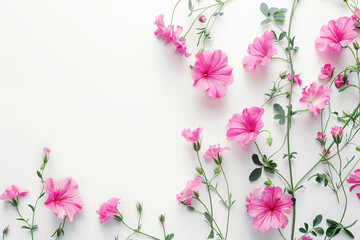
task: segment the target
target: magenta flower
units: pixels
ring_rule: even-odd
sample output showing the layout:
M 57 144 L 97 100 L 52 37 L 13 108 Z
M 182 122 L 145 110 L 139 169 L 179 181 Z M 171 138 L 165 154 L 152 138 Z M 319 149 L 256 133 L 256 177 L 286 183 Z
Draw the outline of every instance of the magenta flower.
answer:
M 269 31 L 267 31 L 259 38 L 260 37 L 255 38 L 254 42 L 248 46 L 248 50 L 249 56 L 244 57 L 243 62 L 243 67 L 248 69 L 253 72 L 255 71 L 256 66 L 260 63 L 264 66 L 268 64 L 272 59 L 274 55 L 278 53 L 277 49 L 273 46 L 273 45 L 275 41 L 273 32 Z
M 233 83 L 233 76 L 232 74 L 233 68 L 228 65 L 228 59 L 227 55 L 220 50 L 215 50 L 214 52 L 208 51 L 199 52 L 196 56 L 196 61 L 193 69 L 191 75 L 194 80 L 193 86 L 198 89 L 206 91 L 210 97 L 215 98 L 221 98 L 225 96 L 228 90 L 227 87 Z
M 177 26 L 175 31 L 175 28 L 173 24 L 170 28 L 166 27 L 163 18 L 164 20 L 164 15 L 160 14 L 156 19 L 154 24 L 158 27 L 157 28 L 154 33 L 156 37 L 165 41 L 165 44 L 171 44 L 175 46 L 176 47 L 176 51 L 181 55 L 187 57 L 189 57 L 191 54 L 187 52 L 186 41 L 185 39 L 180 39 L 180 35 L 182 34 L 183 30 L 182 26 Z
M 351 18 L 355 25 L 357 24 L 360 18 L 360 9 L 357 9 L 354 11 L 355 15 L 352 15 Z
M 321 132 L 318 132 L 317 134 L 317 138 L 320 142 L 325 140 L 326 136 L 326 135 Z
M 345 17 L 342 17 L 336 20 L 330 20 L 327 25 L 322 25 L 320 32 L 320 37 L 315 40 L 315 45 L 318 50 L 322 52 L 329 50 L 331 50 L 339 52 L 342 47 L 345 47 L 351 43 L 353 39 L 357 37 L 357 33 L 354 31 L 355 25 L 353 21 L 349 18 Z
M 300 102 L 301 104 L 306 106 L 311 112 L 313 112 L 314 116 L 319 114 L 322 108 L 323 109 L 327 105 L 330 98 L 329 95 L 331 94 L 332 90 L 328 87 L 315 82 L 313 82 L 308 89 L 306 86 L 303 90 L 302 95 Z
M 27 195 L 30 192 L 26 189 L 21 189 L 17 186 L 15 185 L 9 186 L 11 187 L 6 188 L 5 192 L 0 195 L 0 200 L 10 200 L 8 201 L 18 200 L 19 195 L 20 196 L 23 197 Z
M 295 74 L 297 75 L 294 75 L 294 83 L 296 83 L 300 86 L 302 86 L 302 79 L 300 79 L 300 75 L 299 74 Z M 285 77 L 286 80 L 287 78 L 290 82 L 291 78 L 291 74 L 289 72 Z
M 348 85 L 349 83 L 350 82 L 346 79 L 348 79 L 348 75 L 341 74 L 335 79 L 334 83 L 336 88 L 340 89 L 343 85 Z
M 354 184 L 354 185 L 350 187 L 350 191 L 351 191 L 355 188 L 360 186 L 360 169 L 358 169 L 354 171 L 354 174 L 350 174 L 349 178 L 347 179 L 347 183 Z M 359 199 L 360 199 L 360 193 L 358 193 L 356 194 Z
M 227 150 L 231 150 L 229 149 L 231 148 L 227 147 L 222 148 L 219 143 L 218 146 L 214 145 L 210 145 L 208 150 L 205 152 L 204 157 L 205 160 L 209 160 L 211 158 L 216 158 L 214 159 L 218 158 L 218 154 L 219 154 L 224 151 Z
M 308 236 L 306 236 L 301 239 L 302 240 L 312 240 L 314 239 Z
M 79 194 L 78 185 L 74 179 L 69 177 L 70 178 L 64 178 L 57 181 L 51 178 L 45 180 L 44 185 L 45 191 L 49 194 L 48 198 L 44 203 L 46 207 L 56 214 L 58 218 L 62 219 L 66 216 L 68 217 L 68 221 L 71 222 L 73 221 L 73 217 L 81 211 L 82 207 L 82 202 L 83 204 L 82 198 Z
M 118 198 L 111 198 L 106 202 L 105 202 L 101 205 L 99 209 L 96 213 L 99 214 L 99 219 L 100 223 L 103 223 L 107 221 L 111 218 L 118 214 L 117 206 L 120 204 L 120 199 Z
M 245 108 L 242 113 L 243 114 L 238 113 L 234 114 L 230 120 L 228 125 L 229 129 L 227 132 L 227 137 L 228 141 L 240 142 L 243 147 L 246 147 L 249 142 L 256 140 L 260 130 L 263 128 L 264 124 L 261 118 L 264 112 L 264 108 L 253 107 L 249 109 Z
M 207 20 L 206 19 L 205 15 L 201 14 L 198 19 L 198 20 L 203 23 Z
M 259 197 L 259 191 L 255 190 L 246 200 L 247 211 L 252 218 L 253 216 L 253 226 L 260 231 L 265 234 L 270 228 L 278 229 L 279 228 L 285 228 L 288 223 L 288 219 L 286 215 L 290 214 L 293 203 L 289 195 L 284 195 L 282 189 L 279 187 L 266 187 Z
M 325 84 L 330 80 L 333 75 L 333 73 L 335 69 L 335 67 L 332 67 L 331 64 L 326 64 L 322 67 L 321 68 L 321 74 L 318 75 L 318 79 L 321 83 Z
M 343 133 L 343 128 L 340 126 L 335 126 L 331 128 L 331 133 L 335 142 L 335 143 L 339 144 L 341 142 Z
M 196 192 L 200 190 L 202 186 L 201 183 L 202 185 L 201 179 L 197 176 L 196 176 L 193 181 L 189 180 L 186 185 L 185 189 L 178 194 L 176 195 L 176 199 L 179 205 L 183 200 L 187 200 L 184 202 L 188 205 L 191 205 L 192 198 L 195 196 L 194 192 Z
M 199 141 L 201 132 L 202 132 L 203 128 L 200 127 L 196 129 L 192 131 L 191 131 L 190 127 L 189 129 L 185 129 L 181 132 L 181 136 L 183 136 L 188 142 L 192 142 L 194 143 L 198 141 Z

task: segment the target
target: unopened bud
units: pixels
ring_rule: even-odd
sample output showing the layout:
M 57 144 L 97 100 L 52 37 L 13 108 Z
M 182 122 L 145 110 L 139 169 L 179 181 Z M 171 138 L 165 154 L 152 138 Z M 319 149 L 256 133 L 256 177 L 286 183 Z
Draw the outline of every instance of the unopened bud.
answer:
M 161 214 L 159 218 L 159 221 L 162 223 L 166 222 L 165 221 L 165 215 L 163 214 Z
M 3 229 L 3 235 L 6 235 L 8 233 L 9 229 L 9 225 L 7 226 Z

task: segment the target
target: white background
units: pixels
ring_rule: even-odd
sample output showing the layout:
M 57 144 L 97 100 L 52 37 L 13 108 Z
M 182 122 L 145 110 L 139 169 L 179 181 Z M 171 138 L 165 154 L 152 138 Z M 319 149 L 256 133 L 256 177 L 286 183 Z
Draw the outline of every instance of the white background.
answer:
M 102 202 L 114 196 L 122 198 L 120 209 L 129 225 L 135 225 L 136 219 L 135 202 L 139 200 L 144 203 L 143 230 L 160 237 L 162 233 L 157 217 L 165 212 L 167 231 L 175 233 L 175 239 L 205 239 L 209 230 L 203 218 L 176 205 L 175 197 L 195 175 L 196 159 L 191 147 L 180 135 L 181 129 L 203 127 L 203 153 L 209 144 L 221 143 L 232 150 L 224 154 L 224 167 L 229 179 L 233 196 L 237 201 L 232 211 L 229 239 L 281 239 L 275 229 L 265 235 L 254 229 L 245 207 L 245 198 L 254 188 L 263 186 L 266 176 L 254 183 L 249 183 L 248 176 L 255 166 L 251 161 L 251 155 L 257 151 L 252 143 L 245 150 L 240 144 L 226 142 L 227 121 L 234 113 L 241 112 L 244 107 L 259 106 L 266 100 L 263 93 L 269 89 L 279 72 L 288 69 L 283 63 L 274 61 L 265 68 L 259 66 L 254 74 L 244 70 L 241 63 L 250 42 L 269 28 L 259 26 L 264 17 L 259 10 L 260 0 L 244 1 L 234 0 L 224 7 L 224 14 L 215 25 L 209 50 L 222 49 L 229 57 L 229 63 L 234 69 L 234 81 L 224 99 L 211 99 L 203 92 L 192 87 L 189 65 L 194 63 L 194 54 L 187 59 L 174 53 L 174 49 L 156 38 L 153 33 L 155 16 L 163 12 L 168 25 L 175 1 L 159 0 L 155 1 L 77 0 L 48 1 L 2 0 L 0 4 L 0 191 L 13 184 L 30 189 L 30 194 L 21 200 L 20 207 L 25 216 L 31 216 L 26 204 L 34 202 L 41 187 L 35 172 L 41 164 L 41 156 L 43 145 L 52 149 L 51 158 L 44 176 L 58 178 L 70 176 L 77 180 L 84 202 L 83 210 L 72 223 L 66 225 L 64 239 L 113 239 L 117 234 L 122 240 L 131 232 L 112 220 L 100 226 L 96 212 Z M 341 0 L 302 0 L 294 18 L 294 32 L 300 50 L 295 56 L 295 69 L 307 85 L 316 80 L 321 66 L 330 61 L 339 71 L 351 62 L 351 55 L 345 51 L 337 55 L 323 56 L 316 52 L 314 43 L 321 26 L 331 19 L 351 14 Z M 291 137 L 292 149 L 299 153 L 294 163 L 295 179 L 299 179 L 319 158 L 320 146 L 315 140 L 320 118 L 305 113 L 295 116 Z M 306 221 L 310 223 L 319 212 L 326 218 L 340 219 L 343 204 L 337 204 L 334 193 L 313 181 L 305 183 L 306 189 L 297 193 L 297 229 Z M 0 202 L 0 228 L 10 225 L 9 239 L 30 239 L 29 234 L 20 227 L 15 210 L 8 203 Z M 55 215 L 43 206 L 44 197 L 41 202 L 37 215 L 38 230 L 34 239 L 48 239 L 60 222 Z M 273 121 L 273 111 L 270 103 L 265 110 L 265 129 L 270 129 L 275 137 L 272 149 L 265 146 L 266 134 L 260 136 L 261 147 L 266 154 L 272 152 L 280 146 L 285 129 Z M 350 90 L 341 95 L 334 89 L 333 98 L 339 100 L 334 110 L 351 109 L 358 99 L 357 92 Z M 359 216 L 360 202 L 354 193 L 349 194 L 349 211 L 343 224 L 348 225 Z M 179 5 L 174 21 L 186 30 L 192 20 L 187 17 L 187 0 Z M 290 8 L 291 0 L 266 1 L 271 6 Z M 196 53 L 196 32 L 187 37 L 190 52 Z M 225 209 L 218 203 L 218 220 L 224 228 Z M 286 176 L 287 164 L 279 153 L 276 160 Z M 353 229 L 357 239 L 360 235 L 359 226 Z M 198 5 L 214 1 L 194 1 Z M 215 165 L 210 163 L 205 165 L 210 171 Z M 296 93 L 301 93 L 301 87 L 295 86 Z M 304 109 L 299 104 L 295 104 L 294 109 Z M 274 182 L 283 186 L 276 176 Z M 284 232 L 288 238 L 289 226 Z M 337 239 L 346 239 L 343 235 Z

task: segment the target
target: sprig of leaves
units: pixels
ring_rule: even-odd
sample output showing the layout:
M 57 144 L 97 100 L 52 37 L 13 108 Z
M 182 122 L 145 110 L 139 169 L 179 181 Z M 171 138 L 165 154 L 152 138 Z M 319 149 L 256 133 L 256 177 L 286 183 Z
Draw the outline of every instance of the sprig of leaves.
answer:
M 257 165 L 261 167 L 256 168 L 250 173 L 249 178 L 250 181 L 255 181 L 260 178 L 262 174 L 262 170 L 264 169 L 264 171 L 270 174 L 274 174 L 276 170 L 277 164 L 271 160 L 267 160 L 267 158 L 265 154 L 263 157 L 263 161 L 264 163 L 261 162 L 258 155 L 257 154 L 253 154 L 252 157 L 253 162 L 256 166 Z
M 313 224 L 311 229 L 309 229 L 309 225 L 308 223 L 304 223 L 304 227 L 299 228 L 299 231 L 304 234 L 304 236 L 310 233 L 315 236 L 315 237 L 319 235 L 323 235 L 324 233 L 324 229 L 322 227 L 318 227 L 318 225 L 322 222 L 323 218 L 324 217 L 320 214 L 314 218 L 312 225 Z
M 281 8 L 281 9 L 273 7 L 269 8 L 267 4 L 266 3 L 262 3 L 260 6 L 260 11 L 263 13 L 266 18 L 266 19 L 261 22 L 261 25 L 266 25 L 269 23 L 273 22 L 277 24 L 286 22 L 285 21 L 285 14 L 287 11 L 287 9 L 285 8 Z

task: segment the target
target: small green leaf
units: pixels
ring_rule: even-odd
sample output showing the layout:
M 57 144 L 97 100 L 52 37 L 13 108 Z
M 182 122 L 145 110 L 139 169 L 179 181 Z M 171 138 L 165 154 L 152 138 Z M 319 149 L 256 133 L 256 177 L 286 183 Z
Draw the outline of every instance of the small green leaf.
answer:
M 279 35 L 279 41 L 283 39 L 286 35 L 287 33 L 285 31 L 283 32 Z
M 324 217 L 320 214 L 318 215 L 317 215 L 313 221 L 313 227 L 315 227 L 321 223 L 323 218 Z
M 31 204 L 30 204 L 27 205 L 31 208 L 31 209 L 34 213 L 35 209 Z
M 261 12 L 267 17 L 269 16 L 269 11 L 268 7 L 266 3 L 261 3 L 260 8 Z
M 174 234 L 172 233 L 170 234 L 168 234 L 165 239 L 166 240 L 172 240 L 174 238 Z
M 214 237 L 214 232 L 212 229 L 208 236 L 208 239 L 213 239 Z
M 263 164 L 261 163 L 257 154 L 253 154 L 252 157 L 252 161 L 253 159 L 254 164 L 261 166 L 263 166 Z
M 323 235 L 324 233 L 324 229 L 320 227 L 316 227 L 315 229 L 314 227 L 314 231 L 318 233 L 319 235 Z
M 299 231 L 302 233 L 307 233 L 307 231 L 303 228 L 299 228 Z
M 285 112 L 281 105 L 280 105 L 276 103 L 273 106 L 274 111 L 277 113 L 274 117 L 274 119 L 278 119 L 279 120 L 279 124 L 281 125 L 285 124 L 286 117 Z
M 42 175 L 39 170 L 38 172 L 37 170 L 37 174 L 40 179 L 42 179 Z
M 204 215 L 207 221 L 211 226 L 212 224 L 213 219 L 212 218 L 208 212 L 205 212 Z
M 345 228 L 343 228 L 344 232 L 351 238 L 354 239 L 354 234 L 353 236 L 352 232 Z
M 262 21 L 261 24 L 262 26 L 266 25 L 272 21 L 271 19 L 266 19 Z
M 249 178 L 250 181 L 254 181 L 260 178 L 260 177 L 262 173 L 262 168 L 257 168 L 253 170 L 250 175 Z
M 268 173 L 270 174 L 274 174 L 275 172 L 275 170 L 274 169 L 270 167 L 264 166 L 264 170 Z

